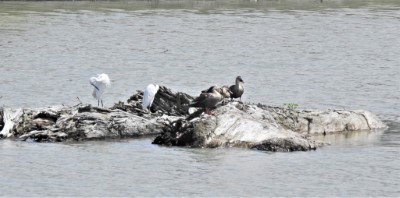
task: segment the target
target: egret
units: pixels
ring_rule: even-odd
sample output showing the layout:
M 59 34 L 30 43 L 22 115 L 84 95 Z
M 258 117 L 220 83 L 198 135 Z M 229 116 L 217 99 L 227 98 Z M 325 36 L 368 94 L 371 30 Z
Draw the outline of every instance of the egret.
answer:
M 241 101 L 241 97 L 244 92 L 244 88 L 243 85 L 244 81 L 242 80 L 241 76 L 237 76 L 236 78 L 235 85 L 230 86 L 230 88 L 229 88 L 232 93 L 231 95 L 231 99 L 236 98 L 240 98 L 240 102 Z
M 90 83 L 94 88 L 92 95 L 92 96 L 98 100 L 98 106 L 100 106 L 100 100 L 103 108 L 103 101 L 101 98 L 107 86 L 108 88 L 111 84 L 111 82 L 109 77 L 107 74 L 101 73 L 103 74 L 98 74 L 97 77 L 91 77 L 90 79 Z
M 144 91 L 143 95 L 142 104 L 142 109 L 145 110 L 149 110 L 151 107 L 154 100 L 156 94 L 159 89 L 159 85 L 157 85 L 149 84 Z

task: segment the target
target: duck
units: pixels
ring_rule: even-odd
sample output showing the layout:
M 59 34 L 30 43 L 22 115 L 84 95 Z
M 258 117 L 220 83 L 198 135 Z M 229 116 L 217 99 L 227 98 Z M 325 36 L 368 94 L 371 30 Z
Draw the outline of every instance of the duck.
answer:
M 217 87 L 219 86 L 214 85 L 216 86 L 211 86 L 211 87 L 205 90 L 202 90 L 201 93 L 211 93 L 213 89 L 214 89 L 221 94 L 223 100 L 225 98 L 230 98 L 232 94 L 232 93 L 229 88 L 229 86 L 225 85 L 220 88 Z
M 220 94 L 224 97 L 222 98 L 231 98 L 232 94 L 233 94 L 229 87 L 230 86 L 225 85 L 219 89 Z
M 223 91 L 222 89 L 217 87 L 218 86 L 213 86 L 206 90 L 203 90 L 201 94 L 196 98 L 193 101 L 189 106 L 192 107 L 202 107 L 208 115 L 212 115 L 212 112 L 208 110 L 210 109 L 208 108 L 213 108 L 225 97 L 219 92 Z
M 237 76 L 235 81 L 235 85 L 231 85 L 229 88 L 229 90 L 232 92 L 231 96 L 231 100 L 233 100 L 235 98 L 239 98 L 241 102 L 241 96 L 243 95 L 244 91 L 243 82 L 244 84 L 243 78 L 242 80 L 241 76 Z

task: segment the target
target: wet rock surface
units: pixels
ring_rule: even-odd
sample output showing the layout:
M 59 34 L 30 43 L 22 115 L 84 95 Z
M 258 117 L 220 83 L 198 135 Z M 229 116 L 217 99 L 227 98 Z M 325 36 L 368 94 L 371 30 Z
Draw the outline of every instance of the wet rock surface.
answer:
M 240 102 L 224 101 L 214 109 L 214 115 L 206 115 L 201 108 L 196 111 L 189 110 L 189 105 L 193 97 L 184 93 L 176 93 L 165 87 L 161 86 L 156 95 L 150 113 L 143 111 L 141 105 L 143 92 L 138 91 L 125 102 L 119 102 L 110 108 L 102 108 L 81 104 L 72 107 L 60 106 L 30 109 L 0 109 L 0 137 L 41 142 L 76 141 L 99 139 L 133 137 L 148 135 L 158 135 L 152 143 L 171 146 L 208 147 L 238 147 L 272 151 L 302 151 L 313 150 L 322 144 L 313 140 L 312 135 L 346 131 L 367 130 L 387 127 L 376 116 L 369 112 L 360 110 L 356 111 L 332 110 L 321 111 L 317 110 L 297 110 L 280 107 L 273 107 L 260 104 L 244 104 Z
M 0 130 L 1 132 L 4 126 L 3 116 L 4 112 L 3 108 L 0 108 Z

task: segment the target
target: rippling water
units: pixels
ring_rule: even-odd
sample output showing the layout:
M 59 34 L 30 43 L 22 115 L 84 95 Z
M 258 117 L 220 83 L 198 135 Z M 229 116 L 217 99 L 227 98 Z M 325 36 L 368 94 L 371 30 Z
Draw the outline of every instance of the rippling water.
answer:
M 312 108 L 367 109 L 381 117 L 390 126 L 387 131 L 361 132 L 321 137 L 332 144 L 314 152 L 270 153 L 237 149 L 205 149 L 167 148 L 150 144 L 151 138 L 75 143 L 41 144 L 4 140 L 0 141 L 1 172 L 0 176 L 0 195 L 29 196 L 120 196 L 124 195 L 161 196 L 175 195 L 190 196 L 400 196 L 400 55 L 400 3 L 396 1 L 313 1 L 294 1 L 141 1 L 117 2 L 0 2 L 0 104 L 7 107 L 36 107 L 62 104 L 75 105 L 78 97 L 85 103 L 97 103 L 91 96 L 92 89 L 88 82 L 89 77 L 101 72 L 108 73 L 114 82 L 103 99 L 108 107 L 119 100 L 125 100 L 137 90 L 142 89 L 149 83 L 156 83 L 194 95 L 213 84 L 232 84 L 236 75 L 241 75 L 245 82 L 244 100 L 275 105 L 298 103 L 300 108 Z

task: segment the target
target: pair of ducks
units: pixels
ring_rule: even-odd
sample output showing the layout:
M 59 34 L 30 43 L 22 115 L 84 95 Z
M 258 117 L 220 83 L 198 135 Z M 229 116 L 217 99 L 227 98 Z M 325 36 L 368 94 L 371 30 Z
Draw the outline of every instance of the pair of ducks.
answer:
M 213 108 L 220 102 L 225 98 L 231 98 L 232 101 L 235 98 L 240 98 L 240 102 L 241 101 L 241 97 L 244 93 L 244 89 L 243 85 L 244 81 L 242 80 L 241 76 L 237 76 L 235 81 L 235 85 L 231 85 L 230 87 L 226 86 L 219 87 L 215 86 L 213 86 L 206 90 L 203 90 L 199 97 L 198 97 L 189 105 L 192 107 L 200 107 L 204 108 L 205 112 L 211 116 L 213 112 L 209 111 L 209 108 Z

